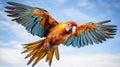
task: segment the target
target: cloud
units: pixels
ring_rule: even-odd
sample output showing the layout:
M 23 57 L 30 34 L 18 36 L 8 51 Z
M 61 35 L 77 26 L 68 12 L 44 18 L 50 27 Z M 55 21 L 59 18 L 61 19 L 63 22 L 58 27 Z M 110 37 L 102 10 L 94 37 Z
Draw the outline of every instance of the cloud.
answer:
M 0 4 L 0 8 L 3 7 L 2 4 Z
M 0 47 L 10 47 L 16 49 L 14 48 L 20 49 L 24 46 L 20 45 L 24 43 L 23 42 L 15 40 L 8 40 L 7 42 L 1 41 L 0 42 Z
M 0 24 L 1 22 L 0 27 L 0 31 L 3 31 L 9 33 L 8 35 L 10 36 L 6 38 L 6 35 L 7 34 L 1 34 L 0 37 L 1 41 L 0 42 L 0 46 L 4 47 L 8 47 L 9 46 L 13 48 L 21 48 L 21 44 L 25 44 L 27 41 L 27 43 L 35 41 L 42 39 L 44 38 L 40 38 L 36 36 L 34 36 L 31 34 L 27 32 L 27 29 L 26 31 L 24 27 L 20 25 L 15 22 L 14 22 L 7 20 L 0 20 Z M 5 37 L 6 39 L 6 41 L 4 41 L 4 39 Z
M 66 0 L 53 0 L 54 3 L 58 4 L 62 4 L 68 1 Z
M 24 59 L 24 58 L 26 54 L 21 54 L 22 50 L 16 49 L 4 48 L 0 48 L 0 56 L 1 54 L 0 59 L 0 64 L 1 62 L 0 66 L 6 67 L 10 66 L 8 67 L 31 67 L 31 65 L 28 66 L 27 63 L 29 59 Z M 38 64 L 34 67 L 39 67 L 39 66 L 43 67 L 47 67 L 48 66 L 45 62 L 45 58 L 44 60 L 39 61 L 42 62 Z
M 87 9 L 91 9 L 96 8 L 96 5 L 90 1 L 88 0 L 79 0 L 78 5 L 79 6 Z
M 103 6 L 108 9 L 115 8 L 120 9 L 120 1 L 110 1 L 98 0 L 99 4 L 102 6 Z
M 120 36 L 116 36 L 113 40 L 115 40 L 120 41 Z
M 7 64 L 11 67 L 13 66 L 11 65 L 15 66 L 14 65 L 16 66 L 20 64 L 24 65 L 23 64 L 24 62 L 23 55 L 19 53 L 21 53 L 21 51 L 17 49 L 1 48 L 0 49 L 0 56 L 1 54 L 0 59 L 1 61 L 0 62 L 4 64 Z M 2 64 L 1 63 L 1 65 L 2 65 Z
M 52 67 L 118 67 L 120 66 L 119 62 L 120 64 L 120 56 L 119 52 L 118 54 L 107 54 L 109 53 L 101 54 L 103 53 L 99 54 L 100 53 L 96 54 L 86 54 L 82 53 L 76 54 L 69 53 L 67 54 L 61 54 L 60 59 L 59 61 L 56 61 L 55 57 L 53 61 Z M 0 56 L 1 54 L 0 59 L 1 61 L 0 62 L 3 64 L 7 64 L 3 66 L 16 67 L 16 66 L 18 67 L 22 67 L 20 66 L 25 67 L 30 67 L 25 64 L 28 62 L 28 58 L 27 60 L 24 59 L 25 55 L 26 54 L 20 54 L 21 52 L 21 50 L 15 49 L 4 48 L 0 48 Z M 39 62 L 35 67 L 43 66 L 47 67 L 48 65 L 49 64 L 45 63 L 45 58 Z
M 115 6 L 113 7 L 120 9 L 120 2 L 116 2 L 112 4 Z
M 78 10 L 74 8 L 68 8 L 63 10 L 63 14 L 70 18 L 71 19 L 73 19 L 80 22 L 80 21 L 84 22 L 82 21 L 90 21 L 91 20 L 92 21 L 96 19 L 94 18 L 90 16 L 89 16 L 83 12 L 81 12 Z
M 0 20 L 0 24 L 1 22 L 0 26 L 0 30 L 5 31 L 9 33 L 12 33 L 12 35 L 9 35 L 14 38 L 15 38 L 16 35 L 17 37 L 17 38 L 25 41 L 25 40 L 29 41 L 41 39 L 39 37 L 35 36 L 31 35 L 33 34 L 28 33 L 26 29 L 21 25 L 17 23 L 14 21 L 9 21 L 12 19 L 8 17 L 5 15 L 7 14 L 2 11 L 0 11 L 0 15 L 3 17 L 1 19 L 3 20 Z
M 119 67 L 120 66 L 119 62 L 120 64 L 120 57 L 119 59 L 120 54 L 114 54 L 116 55 L 110 54 L 77 54 L 75 55 L 65 55 L 60 59 L 62 59 L 60 63 L 58 63 L 60 64 L 56 66 L 59 67 Z

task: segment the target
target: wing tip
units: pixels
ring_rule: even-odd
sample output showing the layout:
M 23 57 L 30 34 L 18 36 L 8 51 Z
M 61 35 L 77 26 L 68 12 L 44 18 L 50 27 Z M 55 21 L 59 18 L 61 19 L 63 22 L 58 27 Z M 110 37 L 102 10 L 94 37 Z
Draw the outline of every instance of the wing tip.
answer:
M 111 22 L 111 20 L 107 20 L 103 21 L 100 21 L 99 24 L 102 24 Z
M 11 5 L 16 2 L 11 2 L 9 1 L 6 3 Z

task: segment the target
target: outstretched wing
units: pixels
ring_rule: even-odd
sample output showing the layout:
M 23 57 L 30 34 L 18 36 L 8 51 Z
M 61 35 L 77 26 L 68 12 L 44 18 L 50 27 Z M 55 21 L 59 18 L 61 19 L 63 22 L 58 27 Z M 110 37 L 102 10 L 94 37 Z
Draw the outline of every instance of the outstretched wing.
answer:
M 116 30 L 116 25 L 111 25 L 105 24 L 111 21 L 109 20 L 106 21 L 99 22 L 97 23 L 91 22 L 84 24 L 79 25 L 77 26 L 75 34 L 69 37 L 64 43 L 67 47 L 68 46 L 73 45 L 71 46 L 76 47 L 77 45 L 78 48 L 82 46 L 83 47 L 86 45 L 91 44 L 92 46 L 94 42 L 95 43 L 98 44 L 104 42 L 102 41 L 106 41 L 106 39 L 114 38 L 115 33 L 117 29 Z
M 7 11 L 4 11 L 10 14 L 7 16 L 13 17 L 12 21 L 15 21 L 20 24 L 24 26 L 28 32 L 29 32 L 34 35 L 38 35 L 40 37 L 45 37 L 49 32 L 49 30 L 55 26 L 57 26 L 55 25 L 59 23 L 58 22 L 52 18 L 50 14 L 45 10 L 41 8 L 33 7 L 17 3 L 13 2 L 6 2 L 10 5 L 12 6 L 6 6 Z

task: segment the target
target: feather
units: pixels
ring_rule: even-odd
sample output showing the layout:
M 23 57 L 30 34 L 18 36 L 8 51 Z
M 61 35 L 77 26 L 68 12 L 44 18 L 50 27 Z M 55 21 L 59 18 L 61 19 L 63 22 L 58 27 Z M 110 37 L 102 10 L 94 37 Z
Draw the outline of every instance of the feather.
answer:
M 39 56 L 39 52 L 42 51 L 40 49 L 32 56 L 27 64 L 28 65 L 36 58 Z
M 51 51 L 51 54 L 49 60 L 49 66 L 51 66 L 53 56 L 54 52 L 53 48 Z
M 77 39 L 78 41 L 78 37 L 74 37 L 74 41 L 71 43 L 73 47 L 76 47 L 78 44 Z
M 94 35 L 92 31 L 89 32 L 93 40 L 96 44 L 99 44 L 98 40 L 95 35 Z
M 106 41 L 105 37 L 101 32 L 96 29 L 96 31 L 95 31 L 98 36 L 103 40 Z
M 74 39 L 74 37 L 69 37 L 67 41 L 65 41 L 66 46 L 70 46 L 72 42 Z
M 112 21 L 110 20 L 104 20 L 106 21 L 97 22 L 100 24 L 104 24 Z
M 9 4 L 14 6 L 18 6 L 30 8 L 32 7 L 25 5 L 19 3 L 11 2 L 6 2 Z
M 81 46 L 81 36 L 79 36 L 79 43 L 78 48 L 82 47 Z
M 32 34 L 32 35 L 36 35 L 40 37 L 44 37 L 47 36 L 48 32 L 49 34 L 49 30 L 58 24 L 58 22 L 52 18 L 50 14 L 45 10 L 41 8 L 33 7 L 26 5 L 18 3 L 12 2 L 6 2 L 10 5 L 12 6 L 8 6 L 4 7 L 8 10 L 4 11 L 10 14 L 7 16 L 12 17 L 13 17 L 12 21 L 15 21 L 20 24 L 24 26 L 28 32 Z M 42 22 L 43 19 L 41 18 L 44 17 L 45 21 Z
M 28 58 L 33 55 L 39 50 L 35 49 L 31 51 L 25 58 L 25 59 Z
M 27 13 L 29 11 L 25 10 L 24 11 L 22 10 L 18 10 L 14 11 L 4 11 L 10 14 L 18 14 Z
M 87 45 L 88 44 L 85 33 L 85 29 L 82 34 L 84 34 L 83 37 L 84 45 Z
M 94 39 L 91 35 L 91 33 L 89 33 L 92 31 L 90 31 L 88 32 L 87 32 L 89 39 L 89 41 L 90 39 L 92 44 L 90 45 L 93 45 Z
M 44 56 L 48 53 L 45 51 L 41 50 L 38 56 L 32 66 L 35 66 L 38 62 L 39 61 L 44 57 L 46 57 Z
M 80 42 L 80 37 L 78 37 L 77 44 L 78 48 L 80 48 L 80 43 L 79 40 Z
M 93 44 L 87 33 L 87 31 L 84 31 L 85 35 L 85 37 L 88 43 L 87 42 L 87 46 L 89 44 Z
M 80 43 L 81 41 L 81 46 L 84 47 L 85 46 L 83 38 L 83 33 L 81 36 L 81 40 Z
M 58 47 L 56 47 L 55 52 L 56 59 L 59 60 L 59 52 Z

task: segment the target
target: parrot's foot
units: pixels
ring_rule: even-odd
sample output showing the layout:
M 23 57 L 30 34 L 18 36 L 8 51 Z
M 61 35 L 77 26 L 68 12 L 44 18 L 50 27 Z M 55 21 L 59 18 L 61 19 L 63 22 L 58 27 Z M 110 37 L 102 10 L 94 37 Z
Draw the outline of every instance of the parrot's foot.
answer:
M 53 45 L 55 46 L 52 46 L 53 51 L 56 49 L 57 45 Z
M 47 51 L 50 47 L 50 45 L 48 41 L 46 45 L 46 49 Z

